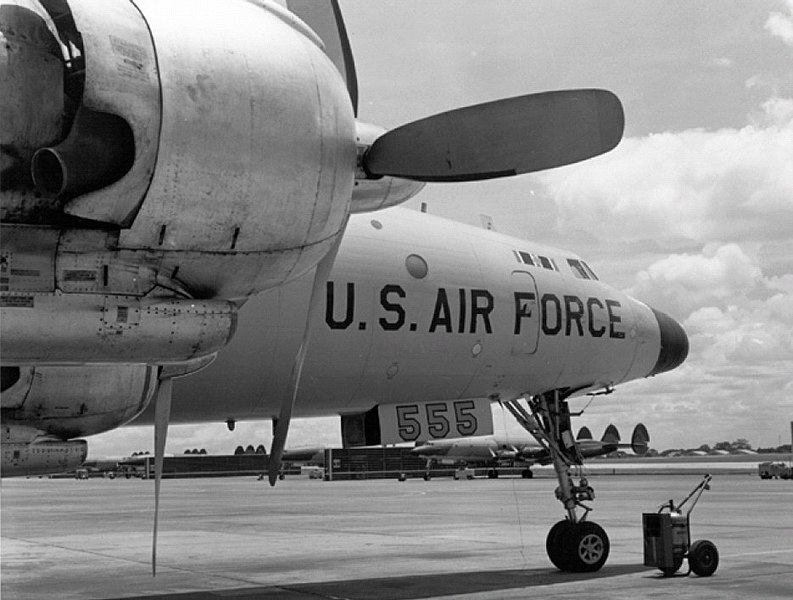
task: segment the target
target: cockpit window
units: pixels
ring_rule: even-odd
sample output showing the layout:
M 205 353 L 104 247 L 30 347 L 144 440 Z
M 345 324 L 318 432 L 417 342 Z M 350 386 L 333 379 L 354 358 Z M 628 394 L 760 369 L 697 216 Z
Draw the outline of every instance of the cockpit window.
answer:
M 545 268 L 550 270 L 554 270 L 553 264 L 551 262 L 548 258 L 543 256 L 539 256 L 539 258 L 541 265 Z
M 583 261 L 580 261 L 591 277 L 591 278 L 595 280 L 600 280 L 597 276 L 589 266 L 588 264 Z
M 577 278 L 584 279 L 591 279 L 590 275 L 587 271 L 584 265 L 581 261 L 574 259 L 567 259 L 567 261 L 570 266 L 573 273 Z
M 530 254 L 522 251 L 519 252 L 519 253 L 524 263 L 530 265 L 534 266 L 534 262 Z

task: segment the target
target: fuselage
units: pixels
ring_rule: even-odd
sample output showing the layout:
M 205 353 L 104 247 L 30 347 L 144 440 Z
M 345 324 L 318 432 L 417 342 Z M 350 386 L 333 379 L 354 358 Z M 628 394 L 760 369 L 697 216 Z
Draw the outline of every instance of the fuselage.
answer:
M 442 464 L 454 464 L 498 466 L 504 464 L 547 464 L 551 462 L 550 453 L 535 441 L 494 435 L 452 439 L 430 440 L 416 446 L 411 452 L 415 455 Z M 582 457 L 589 458 L 604 455 L 617 449 L 620 444 L 616 441 L 589 440 L 576 440 L 576 445 Z
M 575 254 L 401 208 L 352 217 L 324 294 L 321 321 L 311 324 L 314 329 L 295 407 L 296 416 L 334 415 L 364 411 L 378 404 L 468 398 L 508 399 L 558 388 L 575 389 L 583 393 L 673 368 L 685 358 L 688 340 L 673 320 L 598 280 Z M 207 369 L 175 381 L 172 423 L 272 418 L 284 397 L 307 315 L 312 273 L 292 283 L 251 298 L 241 310 L 235 337 Z M 671 333 L 686 342 L 669 343 Z M 136 423 L 149 421 L 149 410 Z
M 430 440 L 415 447 L 411 452 L 415 455 L 438 462 L 449 461 L 453 463 L 464 463 L 468 464 L 485 463 L 491 463 L 499 461 L 511 461 L 523 459 L 525 451 L 527 457 L 533 453 L 539 453 L 543 451 L 537 442 L 525 440 L 516 441 L 500 436 L 475 436 L 477 437 L 439 440 Z

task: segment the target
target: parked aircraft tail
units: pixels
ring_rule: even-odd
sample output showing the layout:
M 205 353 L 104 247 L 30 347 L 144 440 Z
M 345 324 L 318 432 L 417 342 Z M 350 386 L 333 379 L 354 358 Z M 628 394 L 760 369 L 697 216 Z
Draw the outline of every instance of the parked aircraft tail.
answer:
M 635 454 L 640 455 L 646 454 L 648 450 L 649 434 L 646 427 L 642 423 L 638 423 L 634 429 L 631 438 L 631 448 Z

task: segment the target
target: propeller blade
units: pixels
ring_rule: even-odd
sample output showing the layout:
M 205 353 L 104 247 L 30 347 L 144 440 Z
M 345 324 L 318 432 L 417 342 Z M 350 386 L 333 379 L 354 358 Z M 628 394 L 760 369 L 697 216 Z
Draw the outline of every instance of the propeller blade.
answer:
M 372 176 L 396 176 L 420 181 L 451 182 L 480 180 L 532 172 L 574 163 L 609 151 L 619 143 L 624 130 L 624 113 L 619 99 L 611 92 L 594 89 L 578 89 L 534 94 L 488 102 L 442 113 L 404 125 L 386 133 L 376 140 L 363 159 L 364 169 Z
M 287 0 L 287 7 L 309 26 L 322 40 L 325 45 L 325 52 L 337 68 L 346 83 L 353 107 L 354 115 L 358 115 L 358 89 L 357 78 L 353 56 L 341 11 L 337 0 L 321 1 L 315 0 Z
M 172 391 L 172 378 L 164 378 L 159 384 L 155 400 L 154 432 L 155 452 L 155 507 L 153 531 L 152 560 L 152 576 L 156 577 L 156 558 L 158 527 L 159 502 L 164 453 L 170 414 Z
M 275 485 L 280 470 L 282 458 L 294 405 L 297 395 L 304 362 L 312 331 L 311 324 L 317 320 L 322 294 L 343 237 L 343 233 L 346 228 L 345 222 L 328 254 L 319 263 L 316 270 L 309 303 L 309 308 L 303 335 L 291 373 L 289 390 L 291 390 L 282 402 L 276 424 L 269 458 L 268 471 L 268 478 L 271 486 Z

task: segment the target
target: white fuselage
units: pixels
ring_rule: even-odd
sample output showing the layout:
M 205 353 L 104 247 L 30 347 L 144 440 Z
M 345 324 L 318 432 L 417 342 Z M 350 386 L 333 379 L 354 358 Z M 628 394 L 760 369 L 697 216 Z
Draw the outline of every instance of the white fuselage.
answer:
M 659 359 L 660 329 L 652 309 L 599 281 L 577 277 L 567 261 L 579 259 L 573 254 L 399 207 L 375 214 L 352 217 L 324 295 L 323 320 L 315 324 L 295 407 L 296 416 L 314 416 L 360 412 L 378 404 L 464 398 L 511 398 L 557 388 L 594 389 L 649 375 Z M 236 336 L 209 368 L 175 382 L 172 422 L 272 418 L 284 396 L 307 312 L 312 274 L 294 282 L 251 298 L 240 312 Z M 536 263 L 549 259 L 552 268 L 527 265 L 519 253 L 532 255 Z

